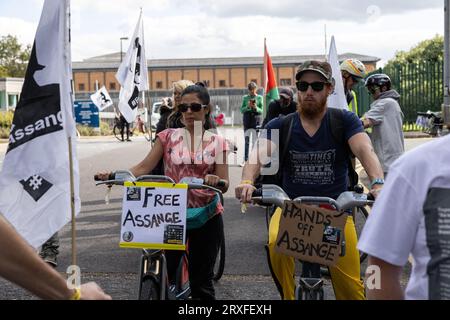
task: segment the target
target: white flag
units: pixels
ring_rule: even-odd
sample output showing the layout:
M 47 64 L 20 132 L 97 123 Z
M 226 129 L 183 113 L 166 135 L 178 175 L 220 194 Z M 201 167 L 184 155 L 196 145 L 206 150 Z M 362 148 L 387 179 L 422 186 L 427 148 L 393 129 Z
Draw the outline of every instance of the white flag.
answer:
M 104 85 L 102 88 L 92 95 L 90 97 L 91 99 L 94 103 L 99 109 L 101 111 L 108 107 L 113 105 L 112 99 L 107 91 L 107 90 Z
M 45 0 L 30 59 L 25 78 L 20 100 L 16 108 L 10 134 L 8 148 L 0 175 L 0 211 L 32 246 L 37 248 L 71 220 L 71 203 L 68 138 L 73 140 L 73 159 L 75 202 L 75 210 L 77 214 L 80 208 L 78 164 L 75 153 L 76 149 L 75 142 L 76 137 L 71 88 L 71 56 L 70 52 L 68 15 L 69 11 L 69 0 Z
M 118 70 L 116 77 L 121 86 L 119 101 L 119 109 L 122 114 L 129 123 L 133 122 L 136 117 L 136 113 L 139 101 L 139 93 L 144 90 L 148 90 L 148 71 L 145 53 L 144 33 L 143 29 L 142 10 L 133 36 L 131 39 L 130 46 L 124 59 Z
M 334 36 L 332 36 L 331 40 L 330 49 L 328 57 L 328 61 L 332 67 L 332 71 L 333 77 L 335 81 L 335 85 L 333 93 L 328 97 L 328 107 L 348 109 L 348 107 L 344 90 L 344 87 L 341 74 L 339 60 L 336 47 Z

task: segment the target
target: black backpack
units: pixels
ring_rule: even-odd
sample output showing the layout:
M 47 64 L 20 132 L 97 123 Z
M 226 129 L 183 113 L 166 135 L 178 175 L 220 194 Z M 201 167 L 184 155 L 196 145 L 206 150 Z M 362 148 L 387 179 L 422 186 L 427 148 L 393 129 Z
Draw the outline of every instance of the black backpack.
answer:
M 359 177 L 352 164 L 352 159 L 353 155 L 347 141 L 345 142 L 343 118 L 344 109 L 328 108 L 329 117 L 327 116 L 328 125 L 331 128 L 332 136 L 336 144 L 346 146 L 344 147 L 348 160 L 348 180 L 349 190 L 353 190 L 353 187 L 358 184 Z M 280 130 L 279 144 L 280 156 L 280 161 L 279 168 L 281 169 L 286 159 L 286 154 L 288 150 L 287 146 L 288 146 L 291 136 L 293 124 L 293 121 L 298 114 L 299 113 L 295 112 L 286 116 L 280 116 L 282 119 L 282 124 Z M 259 187 L 263 184 L 273 184 L 281 186 L 282 182 L 282 170 L 280 170 L 274 175 L 260 175 L 255 181 L 255 186 Z

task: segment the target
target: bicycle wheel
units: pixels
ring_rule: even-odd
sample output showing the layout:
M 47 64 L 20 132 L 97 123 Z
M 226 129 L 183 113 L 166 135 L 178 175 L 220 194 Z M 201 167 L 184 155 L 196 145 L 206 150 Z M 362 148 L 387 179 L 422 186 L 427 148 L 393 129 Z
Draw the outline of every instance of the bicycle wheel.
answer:
M 121 132 L 120 128 L 116 125 L 114 125 L 113 129 L 113 133 L 116 138 L 120 141 L 122 141 Z
M 158 282 L 156 280 L 153 275 L 148 274 L 143 276 L 142 283 L 141 291 L 140 293 L 139 300 L 161 300 L 160 297 L 160 290 Z
M 359 239 L 366 221 L 368 217 L 368 212 L 365 207 L 358 207 L 356 211 L 354 221 L 356 229 L 357 235 L 358 241 Z M 360 263 L 362 263 L 366 260 L 367 256 L 367 254 L 363 252 L 360 252 Z
M 223 233 L 220 245 L 219 250 L 214 269 L 214 273 L 213 280 L 215 281 L 219 281 L 223 275 L 225 263 L 225 237 Z

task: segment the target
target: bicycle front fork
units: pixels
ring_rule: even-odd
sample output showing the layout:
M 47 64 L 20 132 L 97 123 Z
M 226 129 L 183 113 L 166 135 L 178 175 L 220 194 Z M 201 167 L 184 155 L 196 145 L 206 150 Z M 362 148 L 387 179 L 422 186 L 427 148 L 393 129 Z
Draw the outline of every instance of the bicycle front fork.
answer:
M 298 286 L 296 287 L 295 296 L 296 300 L 323 300 L 324 298 L 323 280 L 321 276 L 320 265 L 315 263 L 303 262 L 302 268 L 302 272 Z

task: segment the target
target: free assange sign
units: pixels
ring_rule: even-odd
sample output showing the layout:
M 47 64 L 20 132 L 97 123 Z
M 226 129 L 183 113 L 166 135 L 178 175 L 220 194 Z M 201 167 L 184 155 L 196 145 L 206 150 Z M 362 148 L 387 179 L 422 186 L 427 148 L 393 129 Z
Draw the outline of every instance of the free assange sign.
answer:
M 123 207 L 121 220 L 120 247 L 127 248 L 140 248 L 155 249 L 178 250 L 185 250 L 186 238 L 187 184 L 156 183 L 150 182 L 127 182 L 125 185 L 123 199 Z
M 321 264 L 327 266 L 332 266 L 336 264 L 341 251 L 341 245 L 344 235 L 344 231 L 347 218 L 347 214 L 345 213 L 297 203 L 293 201 L 285 201 L 280 218 L 280 225 L 275 248 L 277 252 L 294 257 L 302 261 Z

